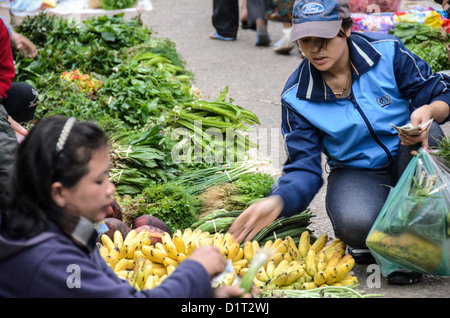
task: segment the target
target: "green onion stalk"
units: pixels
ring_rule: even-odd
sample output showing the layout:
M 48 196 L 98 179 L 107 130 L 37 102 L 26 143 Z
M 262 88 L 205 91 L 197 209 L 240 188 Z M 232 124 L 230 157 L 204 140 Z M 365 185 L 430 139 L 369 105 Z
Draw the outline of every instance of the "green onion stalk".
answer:
M 240 288 L 244 289 L 244 294 L 249 293 L 253 285 L 253 281 L 258 271 L 267 261 L 274 253 L 273 249 L 263 248 L 259 248 L 254 254 L 250 262 L 250 266 L 247 272 L 243 277 L 240 283 Z

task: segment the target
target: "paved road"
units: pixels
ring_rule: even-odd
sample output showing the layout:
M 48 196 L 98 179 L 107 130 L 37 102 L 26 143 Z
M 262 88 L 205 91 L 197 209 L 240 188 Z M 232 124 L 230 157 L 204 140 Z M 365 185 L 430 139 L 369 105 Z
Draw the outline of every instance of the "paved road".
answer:
M 209 39 L 209 35 L 214 31 L 211 23 L 212 1 L 198 0 L 152 0 L 153 10 L 143 15 L 143 20 L 159 37 L 168 38 L 174 41 L 180 54 L 187 63 L 187 68 L 191 70 L 195 77 L 195 85 L 199 87 L 205 99 L 215 99 L 226 86 L 229 90 L 228 96 L 234 99 L 237 104 L 253 111 L 258 115 L 262 123 L 257 132 L 258 142 L 267 149 L 260 152 L 260 159 L 268 158 L 277 170 L 285 159 L 284 149 L 279 134 L 280 116 L 279 95 L 287 78 L 300 62 L 300 55 L 295 50 L 288 55 L 278 55 L 273 52 L 271 47 L 255 47 L 255 31 L 240 29 L 236 42 L 225 42 Z M 450 297 L 450 278 L 425 276 L 422 283 L 407 287 L 388 285 L 385 280 L 365 266 L 355 266 L 355 273 L 360 281 L 360 288 L 369 293 L 379 293 L 387 297 Z M 316 216 L 311 227 L 318 235 L 326 233 L 333 237 L 331 226 L 324 209 L 324 186 L 311 204 L 310 209 Z M 282 27 L 280 23 L 269 22 L 268 28 L 272 39 L 277 41 L 281 35 Z M 434 4 L 429 1 L 415 1 L 419 4 Z M 447 124 L 444 129 L 449 132 Z

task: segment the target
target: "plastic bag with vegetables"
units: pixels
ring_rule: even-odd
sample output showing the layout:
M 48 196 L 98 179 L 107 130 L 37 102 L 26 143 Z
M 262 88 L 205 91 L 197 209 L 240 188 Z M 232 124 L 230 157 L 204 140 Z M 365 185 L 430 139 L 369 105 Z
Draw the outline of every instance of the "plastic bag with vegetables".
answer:
M 436 275 L 446 276 L 450 274 L 450 174 L 449 169 L 434 159 L 426 148 L 421 148 L 416 156 L 412 159 L 395 187 L 391 191 L 385 204 L 374 224 L 367 238 L 366 243 L 381 267 L 382 273 L 385 276 L 400 268 Z

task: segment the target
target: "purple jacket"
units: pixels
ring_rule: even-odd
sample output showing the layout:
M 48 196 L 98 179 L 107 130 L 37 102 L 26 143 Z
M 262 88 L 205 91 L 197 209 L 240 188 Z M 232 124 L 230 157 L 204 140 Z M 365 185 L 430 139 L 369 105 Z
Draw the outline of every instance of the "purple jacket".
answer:
M 37 236 L 27 240 L 10 239 L 0 232 L 0 297 L 20 298 L 67 297 L 93 298 L 97 297 L 106 298 L 114 297 L 121 298 L 140 297 L 169 298 L 206 298 L 214 296 L 209 275 L 201 264 L 189 259 L 182 262 L 174 272 L 159 286 L 151 290 L 138 291 L 126 281 L 117 277 L 111 268 L 105 262 L 96 249 L 90 254 L 80 247 L 67 235 L 62 232 L 55 224 L 51 223 L 49 230 Z

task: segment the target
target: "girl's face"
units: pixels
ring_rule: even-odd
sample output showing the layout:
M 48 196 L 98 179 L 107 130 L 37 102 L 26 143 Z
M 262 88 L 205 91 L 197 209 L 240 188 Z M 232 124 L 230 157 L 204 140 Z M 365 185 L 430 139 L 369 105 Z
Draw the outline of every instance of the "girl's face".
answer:
M 313 37 L 307 37 L 299 39 L 298 43 L 301 49 L 310 62 L 320 71 L 331 71 L 336 68 L 337 70 L 343 65 L 348 63 L 348 51 L 347 38 L 351 32 L 351 28 L 346 33 L 346 37 L 337 36 L 333 38 L 328 39 Z
M 63 208 L 65 212 L 84 217 L 94 223 L 103 219 L 106 215 L 107 209 L 112 200 L 112 196 L 116 188 L 109 179 L 109 172 L 110 166 L 108 148 L 102 148 L 92 152 L 92 157 L 88 165 L 89 172 L 84 176 L 80 180 L 73 188 L 67 188 L 60 185 L 60 195 L 54 200 L 58 205 Z

